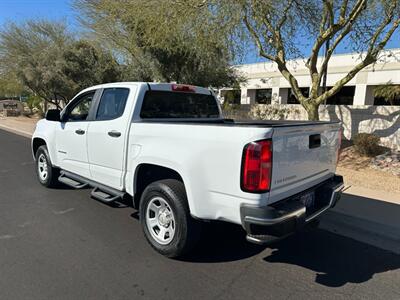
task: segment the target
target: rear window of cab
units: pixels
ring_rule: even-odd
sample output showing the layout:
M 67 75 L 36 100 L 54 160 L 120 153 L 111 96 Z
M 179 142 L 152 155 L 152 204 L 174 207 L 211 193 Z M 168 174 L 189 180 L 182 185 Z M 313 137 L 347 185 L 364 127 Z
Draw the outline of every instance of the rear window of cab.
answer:
M 155 119 L 198 118 L 218 118 L 220 115 L 219 109 L 215 97 L 212 95 L 191 93 L 189 92 L 183 92 L 161 91 L 151 90 L 153 91 L 147 91 L 143 100 L 140 117 L 144 119 Z

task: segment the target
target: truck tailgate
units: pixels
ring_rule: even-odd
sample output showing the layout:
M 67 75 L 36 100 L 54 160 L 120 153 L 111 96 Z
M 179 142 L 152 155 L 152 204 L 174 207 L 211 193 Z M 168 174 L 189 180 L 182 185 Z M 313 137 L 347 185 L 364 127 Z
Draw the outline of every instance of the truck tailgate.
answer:
M 340 145 L 340 123 L 328 123 L 320 124 L 316 123 L 311 125 L 287 126 L 275 127 L 272 135 L 273 153 L 272 176 L 269 199 L 268 203 L 272 203 L 301 192 L 321 182 L 334 175 L 336 169 L 337 155 Z

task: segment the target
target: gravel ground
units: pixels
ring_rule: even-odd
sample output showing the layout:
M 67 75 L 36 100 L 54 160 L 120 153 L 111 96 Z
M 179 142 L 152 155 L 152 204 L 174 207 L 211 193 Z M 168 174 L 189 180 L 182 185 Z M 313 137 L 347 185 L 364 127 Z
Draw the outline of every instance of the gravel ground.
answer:
M 396 176 L 400 177 L 400 152 L 398 151 L 389 151 L 385 153 L 377 156 L 371 160 L 371 168 L 391 173 Z
M 398 153 L 385 153 L 374 158 L 361 156 L 355 151 L 353 147 L 347 147 L 341 151 L 337 172 L 343 176 L 346 185 L 356 186 L 376 190 L 381 190 L 393 193 L 399 193 L 399 199 L 400 197 L 400 181 L 399 170 Z

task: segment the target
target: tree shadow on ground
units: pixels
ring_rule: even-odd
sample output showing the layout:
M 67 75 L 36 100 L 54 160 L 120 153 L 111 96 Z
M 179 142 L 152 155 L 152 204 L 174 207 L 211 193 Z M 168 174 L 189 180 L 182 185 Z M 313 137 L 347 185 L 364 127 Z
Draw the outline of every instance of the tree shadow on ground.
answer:
M 272 254 L 264 258 L 265 262 L 296 265 L 316 272 L 316 283 L 330 287 L 339 287 L 349 283 L 360 283 L 365 282 L 372 278 L 375 274 L 398 269 L 400 268 L 400 255 L 395 254 L 342 236 L 318 229 L 305 233 L 299 233 L 272 245 L 271 244 Z

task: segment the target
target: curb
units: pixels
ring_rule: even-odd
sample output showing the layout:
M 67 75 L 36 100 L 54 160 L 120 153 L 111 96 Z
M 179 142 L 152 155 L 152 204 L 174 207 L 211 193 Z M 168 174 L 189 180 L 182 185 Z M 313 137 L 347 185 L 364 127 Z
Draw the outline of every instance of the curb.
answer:
M 0 129 L 2 129 L 9 132 L 22 136 L 27 138 L 31 138 L 32 136 L 32 134 L 30 132 L 18 129 L 13 128 L 2 124 L 0 124 Z
M 399 254 L 400 254 L 400 202 L 389 195 L 383 195 L 384 193 L 378 197 L 369 191 L 356 194 L 350 191 L 348 193 L 344 192 L 340 200 L 335 207 L 321 216 L 321 228 L 332 232 L 341 235 Z
M 323 216 L 321 218 L 320 228 L 331 232 L 337 234 L 348 237 L 361 242 L 398 254 L 400 254 L 400 242 L 399 229 L 388 224 L 383 224 L 349 215 L 333 211 L 329 211 Z

